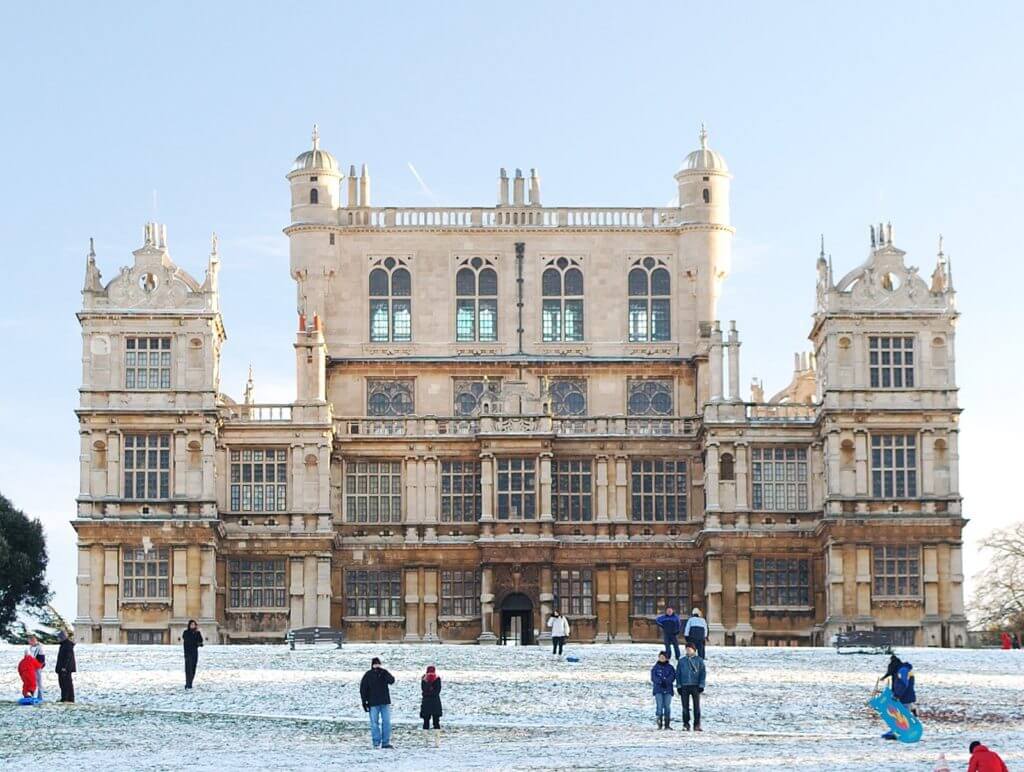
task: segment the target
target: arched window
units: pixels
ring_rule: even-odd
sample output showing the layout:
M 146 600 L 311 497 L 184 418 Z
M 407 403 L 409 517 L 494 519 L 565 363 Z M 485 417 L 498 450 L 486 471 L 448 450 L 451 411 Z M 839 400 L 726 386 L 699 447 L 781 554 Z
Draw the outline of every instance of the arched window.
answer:
M 630 342 L 666 341 L 671 339 L 670 309 L 671 297 L 671 280 L 669 272 L 663 262 L 653 257 L 646 257 L 635 263 L 628 276 L 628 329 Z
M 728 453 L 724 453 L 720 456 L 719 463 L 719 479 L 723 481 L 735 480 L 734 471 L 734 458 L 732 454 Z
M 704 203 L 710 203 L 710 192 L 709 188 L 704 188 L 702 194 Z
M 583 276 L 581 270 L 567 257 L 559 257 L 546 268 L 542 275 L 542 339 L 546 342 L 571 341 L 584 341 L 583 296 Z
M 369 276 L 370 314 L 370 340 L 374 342 L 411 342 L 411 274 L 395 257 L 388 257 L 378 263 Z
M 483 258 L 477 256 L 468 261 L 456 274 L 456 341 L 477 341 L 492 342 L 497 341 L 497 273 Z
M 310 190 L 309 203 L 312 204 L 318 204 L 318 191 L 315 187 Z

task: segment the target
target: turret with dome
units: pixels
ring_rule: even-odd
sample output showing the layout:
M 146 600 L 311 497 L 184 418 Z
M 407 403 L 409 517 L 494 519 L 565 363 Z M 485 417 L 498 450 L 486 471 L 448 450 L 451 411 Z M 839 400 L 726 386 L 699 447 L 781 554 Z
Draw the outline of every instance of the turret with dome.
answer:
M 292 203 L 292 222 L 302 222 L 325 223 L 332 219 L 339 204 L 342 175 L 336 158 L 328 151 L 320 148 L 320 138 L 318 128 L 314 123 L 312 135 L 312 147 L 297 156 L 292 166 L 292 170 L 287 176 L 291 184 Z
M 699 135 L 700 147 L 687 155 L 675 177 L 678 184 L 679 202 L 685 222 L 729 224 L 729 191 L 731 175 L 724 157 L 708 146 L 708 132 L 702 123 Z

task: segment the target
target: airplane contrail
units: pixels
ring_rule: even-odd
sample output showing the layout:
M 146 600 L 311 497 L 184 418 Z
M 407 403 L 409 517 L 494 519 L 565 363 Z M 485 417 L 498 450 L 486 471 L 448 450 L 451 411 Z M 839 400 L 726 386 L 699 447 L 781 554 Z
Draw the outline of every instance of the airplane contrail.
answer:
M 435 195 L 425 182 L 412 163 L 413 162 L 407 162 L 408 167 L 411 172 L 419 184 L 424 193 L 431 199 L 435 199 Z

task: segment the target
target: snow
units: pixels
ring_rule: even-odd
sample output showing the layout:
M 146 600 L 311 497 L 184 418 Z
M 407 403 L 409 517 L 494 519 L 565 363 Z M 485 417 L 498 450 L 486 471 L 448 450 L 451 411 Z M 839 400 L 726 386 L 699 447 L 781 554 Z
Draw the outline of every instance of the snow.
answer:
M 877 677 L 886 669 L 887 656 L 837 655 L 832 649 L 710 648 L 702 734 L 657 731 L 648 677 L 658 647 L 651 645 L 570 645 L 565 652 L 581 658 L 576 664 L 552 657 L 547 649 L 435 645 L 351 644 L 342 649 L 274 646 L 206 646 L 201 652 L 195 690 L 184 692 L 180 647 L 77 645 L 76 705 L 17 706 L 20 647 L 0 647 L 0 767 L 150 770 L 184 766 L 202 769 L 386 768 L 390 770 L 455 769 L 556 769 L 849 770 L 931 770 L 942 751 L 953 769 L 966 769 L 968 743 L 976 738 L 1001 754 L 1011 769 L 1024 766 L 1024 651 L 905 649 L 898 653 L 913 663 L 925 732 L 921 742 L 911 746 L 879 739 L 886 727 L 865 704 Z M 395 751 L 373 751 L 357 685 L 372 656 L 380 656 L 398 681 L 392 690 Z M 419 679 L 427 664 L 436 664 L 444 680 L 442 730 L 438 749 L 419 727 Z M 44 685 L 48 700 L 56 698 L 55 647 L 50 647 Z M 681 726 L 679 698 L 673 703 L 674 725 Z

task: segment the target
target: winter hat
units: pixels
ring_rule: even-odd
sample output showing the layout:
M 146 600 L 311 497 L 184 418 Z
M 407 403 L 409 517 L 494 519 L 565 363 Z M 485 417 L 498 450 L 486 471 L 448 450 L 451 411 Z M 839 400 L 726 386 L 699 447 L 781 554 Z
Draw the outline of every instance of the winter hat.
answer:
M 374 665 L 380 665 L 381 661 L 379 657 L 373 657 L 371 661 L 371 666 Z
M 660 651 L 658 654 L 659 661 L 663 657 L 667 659 L 668 655 L 666 651 Z
M 698 616 L 698 617 L 702 615 L 700 608 L 694 607 L 692 610 L 691 614 L 694 616 Z
M 697 650 L 697 649 L 696 645 L 692 642 L 687 642 L 685 646 L 686 649 L 691 649 L 695 651 Z
M 438 676 L 436 674 L 436 668 L 433 664 L 427 667 L 426 672 L 424 679 L 427 683 L 431 683 L 436 680 L 437 680 Z
M 426 671 L 426 672 L 431 673 L 435 673 L 437 668 L 433 665 L 427 666 Z
M 970 743 L 969 748 L 969 752 L 972 753 L 974 752 L 975 748 L 981 745 L 980 741 L 975 740 Z
M 60 642 L 67 640 L 67 634 L 62 630 L 57 632 L 57 640 Z

